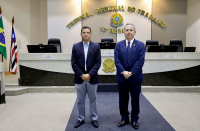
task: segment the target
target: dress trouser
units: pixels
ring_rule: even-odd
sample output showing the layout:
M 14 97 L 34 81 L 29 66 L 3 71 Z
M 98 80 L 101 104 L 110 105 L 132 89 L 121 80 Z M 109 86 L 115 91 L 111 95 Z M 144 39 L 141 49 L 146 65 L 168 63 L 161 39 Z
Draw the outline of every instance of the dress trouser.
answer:
M 139 106 L 139 99 L 141 91 L 141 82 L 138 82 L 138 83 L 126 81 L 127 82 L 118 82 L 119 96 L 119 104 L 120 114 L 122 118 L 122 120 L 126 120 L 129 119 L 129 114 L 130 114 L 128 110 L 129 97 L 129 93 L 130 91 L 131 99 L 131 104 L 132 108 L 131 115 L 131 120 L 136 122 L 137 120 L 138 122 L 140 109 Z
M 85 117 L 85 104 L 86 94 L 88 94 L 88 96 L 90 104 L 90 114 L 91 114 L 90 116 L 91 120 L 97 120 L 98 117 L 97 110 L 96 100 L 97 96 L 96 98 L 97 90 L 97 84 L 90 84 L 89 82 L 85 81 L 81 84 L 75 84 L 75 88 L 77 93 L 77 100 L 78 116 L 78 120 L 83 121 Z

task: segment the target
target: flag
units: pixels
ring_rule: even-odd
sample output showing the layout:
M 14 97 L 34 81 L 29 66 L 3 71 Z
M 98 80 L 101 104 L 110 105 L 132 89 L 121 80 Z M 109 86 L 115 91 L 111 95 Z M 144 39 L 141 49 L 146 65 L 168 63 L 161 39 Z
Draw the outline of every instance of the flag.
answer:
M 7 59 L 6 54 L 6 50 L 5 37 L 4 32 L 3 21 L 1 13 L 0 16 L 0 53 L 5 57 L 3 58 Z
M 14 27 L 12 27 L 12 31 L 11 46 L 11 52 L 10 50 L 11 54 L 10 53 L 11 57 L 11 71 L 12 73 L 16 73 L 17 71 L 17 52 L 18 54 L 17 47 L 16 38 L 14 30 Z

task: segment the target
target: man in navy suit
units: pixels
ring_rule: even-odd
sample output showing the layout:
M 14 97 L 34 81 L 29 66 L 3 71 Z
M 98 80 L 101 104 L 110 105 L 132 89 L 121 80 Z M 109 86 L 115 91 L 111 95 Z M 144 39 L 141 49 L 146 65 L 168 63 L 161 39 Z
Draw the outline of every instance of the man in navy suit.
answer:
M 139 98 L 141 91 L 141 82 L 143 81 L 142 68 L 144 63 L 145 57 L 145 47 L 144 43 L 137 40 L 134 37 L 136 33 L 135 26 L 131 23 L 127 23 L 124 28 L 124 34 L 126 38 L 126 39 L 116 43 L 115 48 L 114 54 L 115 58 L 115 64 L 117 69 L 116 80 L 118 81 L 119 97 L 119 106 L 121 118 L 121 120 L 118 125 L 118 127 L 121 127 L 129 123 L 129 113 L 128 109 L 129 97 L 129 93 L 130 91 L 131 101 L 132 110 L 131 113 L 131 123 L 133 127 L 133 128 L 138 129 L 139 127 L 138 121 L 139 117 L 139 110 L 140 112 L 139 105 Z
M 85 101 L 86 95 L 87 93 L 89 98 L 90 104 L 90 116 L 92 125 L 97 128 L 99 125 L 97 119 L 98 118 L 96 102 L 97 84 L 99 82 L 97 73 L 100 67 L 101 63 L 101 59 L 100 48 L 99 44 L 93 43 L 90 39 L 92 34 L 91 33 L 91 28 L 89 27 L 86 26 L 82 27 L 81 32 L 82 41 L 73 45 L 72 53 L 71 58 L 71 63 L 74 73 L 75 71 L 74 79 L 75 87 L 77 94 L 77 98 L 78 116 L 78 120 L 74 126 L 76 128 L 80 126 L 84 123 L 85 113 Z

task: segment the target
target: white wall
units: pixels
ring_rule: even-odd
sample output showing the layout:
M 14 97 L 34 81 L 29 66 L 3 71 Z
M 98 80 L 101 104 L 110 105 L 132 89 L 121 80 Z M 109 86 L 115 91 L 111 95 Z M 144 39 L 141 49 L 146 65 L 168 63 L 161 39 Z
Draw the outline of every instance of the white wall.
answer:
M 47 26 L 48 28 L 47 21 L 47 0 L 40 0 L 40 34 L 42 37 L 40 39 L 40 43 L 46 44 L 45 43 L 47 44 L 48 38 L 48 31 Z
M 31 37 L 31 44 L 35 45 L 42 44 L 46 45 L 47 43 L 48 38 L 47 37 L 47 0 L 30 0 L 30 16 L 31 14 L 30 20 L 31 24 L 30 22 L 31 30 L 30 28 L 31 33 L 30 31 Z
M 40 6 L 40 0 L 31 0 L 30 3 L 30 16 L 31 14 L 30 20 L 31 24 L 30 22 L 30 31 L 31 39 L 31 43 L 35 45 L 41 42 L 40 41 L 40 40 L 42 36 L 40 34 L 40 9 L 39 4 Z M 39 33 L 36 33 L 37 32 Z
M 118 41 L 117 40 L 117 34 L 114 34 L 110 33 L 109 29 L 111 28 L 115 28 L 110 25 L 111 17 L 114 13 L 115 15 L 115 11 L 109 11 L 96 14 L 96 9 L 99 8 L 110 6 L 116 6 L 117 4 L 117 0 L 85 0 L 83 1 L 82 2 L 82 13 L 85 13 L 89 11 L 94 15 L 82 21 L 82 26 L 89 26 L 91 28 L 92 32 L 92 34 L 91 41 L 96 42 L 100 42 L 102 37 L 109 37 L 113 38 L 114 42 Z M 100 27 L 104 27 L 108 28 L 108 30 L 104 32 L 101 31 Z
M 48 16 L 48 38 L 60 38 L 62 47 L 62 52 L 71 52 L 73 44 L 78 42 L 81 41 L 80 33 L 82 25 L 81 22 L 79 22 L 71 28 L 69 29 L 65 26 L 68 24 L 73 20 L 81 15 L 81 0 L 47 0 Z
M 2 11 L 3 20 L 5 35 L 6 44 L 7 56 L 7 60 L 3 60 L 5 64 L 5 71 L 7 72 L 9 71 L 10 51 L 11 39 L 12 23 L 12 19 L 14 15 L 15 21 L 14 26 L 16 37 L 17 44 L 18 48 L 18 53 L 27 53 L 27 46 L 25 45 L 42 43 L 46 44 L 47 42 L 47 0 L 0 0 L 0 4 Z
M 158 40 L 159 44 L 162 44 L 169 45 L 171 39 L 178 39 L 182 40 L 183 46 L 184 48 L 186 44 L 186 34 L 187 16 L 187 0 L 153 0 L 153 8 L 152 12 L 153 16 L 157 17 L 157 18 L 162 21 L 166 24 L 166 28 L 162 28 L 159 26 L 154 22 L 152 22 L 152 39 L 157 40 Z
M 48 14 L 48 38 L 60 38 L 62 46 L 63 51 L 61 52 L 71 52 L 72 45 L 77 42 L 81 41 L 80 32 L 82 25 L 80 21 L 71 28 L 70 29 L 66 27 L 66 25 L 79 16 L 87 11 L 89 11 L 93 13 L 93 15 L 90 19 L 83 21 L 83 25 L 91 26 L 93 30 L 92 40 L 94 40 L 94 42 L 100 42 L 100 38 L 104 35 L 96 35 L 98 34 L 105 34 L 105 32 L 102 33 L 99 28 L 107 21 L 108 26 L 105 27 L 109 27 L 110 23 L 110 19 L 113 13 L 115 12 L 108 12 L 100 14 L 96 14 L 95 9 L 99 8 L 106 6 L 114 6 L 111 4 L 104 4 L 107 2 L 107 3 L 111 2 L 112 3 L 113 1 L 93 1 L 89 2 L 84 0 L 81 4 L 81 0 L 47 0 Z M 119 0 L 113 3 L 119 5 L 124 5 L 125 12 L 118 12 L 123 15 L 124 20 L 124 24 L 130 22 L 135 24 L 137 30 L 136 39 L 140 40 L 141 41 L 146 42 L 146 40 L 151 39 L 151 20 L 148 19 L 137 14 L 137 12 L 131 13 L 127 11 L 128 7 L 129 6 L 136 7 L 136 9 L 142 9 L 146 11 L 147 12 L 151 13 L 152 5 L 152 0 L 127 0 L 123 1 Z M 124 34 L 117 34 L 117 41 L 124 39 Z M 91 3 L 93 3 L 95 7 L 95 8 L 94 10 L 94 8 Z M 84 12 L 81 11 L 81 8 L 83 8 Z
M 188 0 L 187 3 L 187 22 L 186 39 L 186 46 L 189 47 L 193 46 L 196 47 L 196 51 L 200 52 L 200 15 L 199 11 L 200 7 L 200 1 L 198 0 Z
M 152 5 L 152 0 L 118 0 L 117 3 L 118 7 L 119 5 L 123 5 L 125 10 L 125 12 L 122 12 L 120 13 L 123 17 L 124 22 L 123 20 L 124 25 L 127 23 L 133 23 L 135 25 L 136 31 L 135 39 L 136 39 L 145 43 L 147 42 L 145 41 L 151 39 L 151 20 L 146 17 L 142 16 L 139 14 L 138 14 L 137 10 L 140 9 L 144 10 L 145 12 L 149 12 L 151 15 Z M 124 34 L 117 34 L 117 41 L 121 41 L 121 40 L 125 39 Z M 135 12 L 131 13 L 127 11 L 128 7 L 128 6 L 135 7 Z M 122 29 L 123 25 L 122 27 L 118 27 L 118 29 Z
M 10 51 L 11 40 L 12 24 L 12 19 L 13 15 L 15 17 L 15 21 L 14 25 L 17 43 L 18 45 L 18 52 L 22 52 L 26 50 L 26 46 L 23 46 L 29 43 L 30 43 L 30 37 L 31 39 L 30 32 L 30 0 L 1 0 L 0 3 L 0 4 L 2 11 L 3 20 L 5 36 L 6 45 L 7 55 L 7 60 L 3 60 L 5 64 L 5 71 L 8 71 L 9 69 Z

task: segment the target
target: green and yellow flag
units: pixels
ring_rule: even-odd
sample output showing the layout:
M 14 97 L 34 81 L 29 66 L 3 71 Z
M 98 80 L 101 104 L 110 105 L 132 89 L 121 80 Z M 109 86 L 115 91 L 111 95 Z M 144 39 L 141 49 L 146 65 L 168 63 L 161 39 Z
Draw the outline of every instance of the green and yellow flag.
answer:
M 6 48 L 5 39 L 4 30 L 2 16 L 0 13 L 0 53 L 5 57 L 3 58 L 7 59 L 6 54 Z

